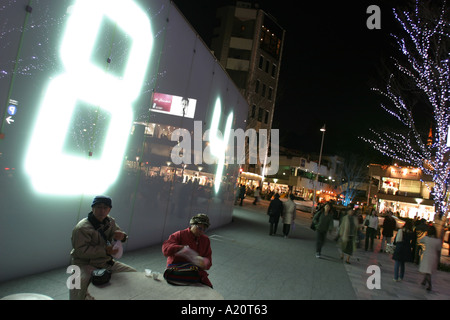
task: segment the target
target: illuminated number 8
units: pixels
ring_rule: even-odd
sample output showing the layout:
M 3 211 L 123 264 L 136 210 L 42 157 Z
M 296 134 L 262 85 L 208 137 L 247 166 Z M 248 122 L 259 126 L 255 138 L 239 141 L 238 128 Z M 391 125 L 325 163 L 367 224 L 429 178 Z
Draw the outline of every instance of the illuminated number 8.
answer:
M 133 116 L 131 105 L 139 95 L 146 72 L 152 46 L 152 34 L 149 20 L 143 11 L 131 0 L 78 0 L 72 8 L 60 49 L 60 56 L 67 72 L 52 80 L 47 89 L 36 124 L 26 159 L 26 168 L 34 187 L 40 192 L 66 194 L 91 194 L 102 193 L 116 180 L 121 166 L 129 134 Z M 77 100 L 102 108 L 110 113 L 111 119 L 100 159 L 91 159 L 69 155 L 62 152 L 64 141 Z M 90 59 L 104 15 L 106 16 L 132 38 L 132 44 L 123 76 L 119 78 L 111 75 L 93 64 Z

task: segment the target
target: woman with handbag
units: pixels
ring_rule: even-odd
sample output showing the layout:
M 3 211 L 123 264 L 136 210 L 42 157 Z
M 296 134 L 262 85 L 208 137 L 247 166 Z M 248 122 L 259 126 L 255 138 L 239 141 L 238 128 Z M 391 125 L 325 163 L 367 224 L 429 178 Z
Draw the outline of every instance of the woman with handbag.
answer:
M 190 225 L 188 228 L 174 232 L 162 245 L 162 251 L 167 260 L 167 267 L 164 273 L 164 277 L 168 283 L 176 285 L 187 285 L 199 282 L 212 288 L 213 287 L 209 279 L 206 270 L 209 270 L 212 265 L 212 252 L 209 238 L 205 233 L 206 229 L 210 226 L 209 217 L 205 214 L 200 213 L 190 219 Z
M 409 220 L 407 220 L 403 228 L 399 229 L 394 240 L 395 249 L 393 255 L 392 259 L 395 260 L 394 271 L 394 278 L 393 280 L 397 282 L 403 280 L 405 272 L 405 262 L 411 262 L 412 242 L 413 244 L 415 234 L 412 229 L 412 222 Z

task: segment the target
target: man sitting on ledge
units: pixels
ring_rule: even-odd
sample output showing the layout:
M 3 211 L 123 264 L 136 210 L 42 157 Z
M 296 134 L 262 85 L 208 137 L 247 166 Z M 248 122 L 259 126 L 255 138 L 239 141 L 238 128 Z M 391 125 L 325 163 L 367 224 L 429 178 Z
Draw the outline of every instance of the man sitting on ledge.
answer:
M 190 227 L 173 233 L 162 245 L 162 252 L 167 258 L 167 268 L 164 276 L 167 281 L 172 284 L 183 285 L 187 285 L 191 283 L 199 282 L 212 288 L 212 284 L 208 278 L 208 273 L 204 270 L 209 270 L 212 265 L 212 252 L 210 244 L 210 239 L 204 233 L 210 224 L 207 214 L 198 214 L 190 219 Z
M 71 252 L 72 264 L 80 267 L 81 274 L 80 289 L 71 289 L 69 293 L 71 300 L 81 300 L 93 298 L 86 292 L 90 282 L 92 271 L 99 269 L 109 269 L 112 273 L 121 272 L 135 272 L 135 269 L 123 263 L 114 260 L 113 256 L 117 254 L 118 249 L 114 249 L 111 244 L 113 240 L 126 242 L 127 236 L 119 227 L 115 222 L 114 218 L 108 216 L 112 207 L 112 201 L 110 197 L 104 196 L 96 196 L 93 200 L 91 207 L 92 211 L 74 227 L 72 234 L 72 244 L 73 248 Z

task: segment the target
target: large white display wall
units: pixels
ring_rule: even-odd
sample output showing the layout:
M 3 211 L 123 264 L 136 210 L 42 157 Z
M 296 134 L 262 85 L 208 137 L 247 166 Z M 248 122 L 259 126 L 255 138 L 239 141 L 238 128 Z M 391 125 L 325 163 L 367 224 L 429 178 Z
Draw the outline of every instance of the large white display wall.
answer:
M 167 0 L 4 0 L 0 11 L 0 203 L 0 281 L 69 265 L 72 229 L 78 221 L 87 216 L 93 196 L 101 194 L 111 196 L 114 202 L 111 214 L 129 237 L 125 251 L 160 243 L 176 230 L 188 226 L 189 218 L 199 212 L 209 214 L 212 229 L 230 223 L 238 168 L 234 163 L 223 163 L 227 134 L 233 129 L 244 128 L 248 107 L 243 97 L 203 42 L 173 4 Z M 208 160 L 206 155 L 209 148 L 212 152 Z M 213 134 L 203 135 L 208 129 Z

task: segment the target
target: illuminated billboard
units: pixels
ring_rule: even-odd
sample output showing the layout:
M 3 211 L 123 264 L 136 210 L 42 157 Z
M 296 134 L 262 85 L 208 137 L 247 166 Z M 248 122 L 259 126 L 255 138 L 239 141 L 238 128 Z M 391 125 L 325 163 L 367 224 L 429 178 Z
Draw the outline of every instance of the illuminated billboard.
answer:
M 223 164 L 226 140 L 216 132 L 212 154 L 217 158 L 213 163 L 177 164 L 171 161 L 170 152 L 178 143 L 171 140 L 171 135 L 178 127 L 193 133 L 195 120 L 205 124 L 203 130 L 219 129 L 225 132 L 244 127 L 248 106 L 236 87 L 170 0 L 17 0 L 4 3 L 0 12 L 0 121 L 0 242 L 9 244 L 0 251 L 0 281 L 66 265 L 69 260 L 71 230 L 89 211 L 93 195 L 106 194 L 113 198 L 113 208 L 111 214 L 130 237 L 126 251 L 159 243 L 174 231 L 184 227 L 192 215 L 201 212 L 208 214 L 213 228 L 231 221 L 234 197 L 234 185 L 238 172 L 237 166 Z M 29 269 L 29 260 L 37 256 L 33 268 Z M 39 239 L 39 247 L 29 245 Z
M 156 112 L 168 114 L 176 116 L 185 117 L 193 119 L 195 115 L 196 99 L 189 98 L 170 95 L 168 94 L 156 93 L 153 95 L 152 104 L 150 110 Z

